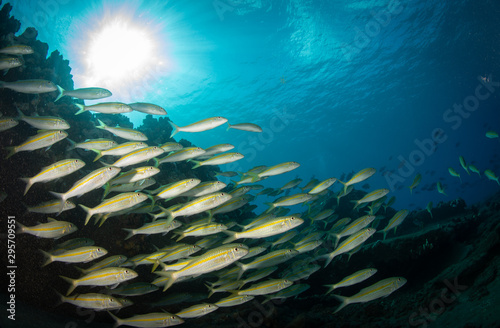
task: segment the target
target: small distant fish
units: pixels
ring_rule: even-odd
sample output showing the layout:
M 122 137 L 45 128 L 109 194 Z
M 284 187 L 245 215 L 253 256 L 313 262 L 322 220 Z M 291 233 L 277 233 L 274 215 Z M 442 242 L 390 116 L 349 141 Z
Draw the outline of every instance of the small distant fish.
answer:
M 9 70 L 9 69 L 21 66 L 22 64 L 21 60 L 17 58 L 1 58 L 0 61 L 0 70 Z
M 13 90 L 17 92 L 31 94 L 38 94 L 52 92 L 57 90 L 56 86 L 53 82 L 45 80 L 18 80 L 20 81 L 10 82 L 0 81 L 0 88 L 7 88 Z
M 106 258 L 100 261 L 89 268 L 85 269 L 83 269 L 76 267 L 76 269 L 77 269 L 84 274 L 87 274 L 93 271 L 100 270 L 108 267 L 112 267 L 119 266 L 124 263 L 127 259 L 127 257 L 123 255 L 115 255 Z
M 177 196 L 185 192 L 190 190 L 200 184 L 201 180 L 197 179 L 185 179 L 175 182 L 171 183 L 165 186 L 163 186 L 152 192 L 155 196 L 155 201 L 159 199 L 169 199 Z
M 384 234 L 383 238 L 385 241 L 386 235 L 391 229 L 395 229 L 393 230 L 396 231 L 398 226 L 402 223 L 407 216 L 409 212 L 407 209 L 403 209 L 394 214 L 394 216 L 390 219 L 388 225 L 382 230 L 378 232 L 380 232 Z
M 6 131 L 7 130 L 18 125 L 19 123 L 16 119 L 7 117 L 2 117 L 4 118 L 0 118 L 0 132 Z
M 456 170 L 451 167 L 449 167 L 448 170 L 450 175 L 456 177 L 458 177 L 462 183 L 462 181 L 459 173 L 455 171 Z
M 273 176 L 288 172 L 293 170 L 299 167 L 300 165 L 299 163 L 295 162 L 285 162 L 268 168 L 264 168 L 264 170 L 259 173 L 251 172 L 253 173 L 248 172 L 246 172 L 253 176 L 255 181 L 258 178 L 256 177 L 261 178 L 269 176 Z
M 33 235 L 38 237 L 45 238 L 49 238 L 58 239 L 62 237 L 72 233 L 78 230 L 76 226 L 73 223 L 64 221 L 58 221 L 52 218 L 47 218 L 48 222 L 43 224 L 39 224 L 35 226 L 29 227 L 23 225 L 16 220 L 16 223 L 18 227 L 16 233 L 25 233 Z
M 284 196 L 278 199 L 271 203 L 266 203 L 269 207 L 270 208 L 266 211 L 268 212 L 274 208 L 276 207 L 289 206 L 300 204 L 309 201 L 313 196 L 307 193 L 301 193 L 289 196 Z
M 57 84 L 57 88 L 59 92 L 58 97 L 53 101 L 55 102 L 64 96 L 67 96 L 80 99 L 87 100 L 91 100 L 100 99 L 112 96 L 111 91 L 103 88 L 92 87 L 88 88 L 83 88 L 72 90 L 65 90 Z
M 233 177 L 239 174 L 236 172 L 230 171 L 226 171 L 228 172 L 215 172 L 215 175 L 218 176 L 218 175 L 226 177 Z
M 385 205 L 384 203 L 384 209 L 386 212 L 387 208 L 388 207 L 392 206 L 395 202 L 396 201 L 396 197 L 394 196 L 392 196 L 388 201 Z
M 172 133 L 170 137 L 171 138 L 179 132 L 200 132 L 209 130 L 219 126 L 227 122 L 227 119 L 219 116 L 220 117 L 214 117 L 208 118 L 182 127 L 176 126 L 173 122 L 169 121 L 169 122 L 173 129 Z
M 446 196 L 447 196 L 447 193 L 446 195 L 445 190 L 442 184 L 440 184 L 442 183 L 438 181 L 436 185 L 437 185 L 437 188 L 438 192 Z
M 487 170 L 484 171 L 484 173 L 489 180 L 495 181 L 500 185 L 499 179 L 492 170 L 487 169 Z
M 253 296 L 262 295 L 272 294 L 282 290 L 292 285 L 294 283 L 287 279 L 271 279 L 258 283 L 254 284 L 247 288 L 242 290 L 235 290 L 232 292 L 236 295 L 249 295 Z
M 208 159 L 203 161 L 200 161 L 190 160 L 195 163 L 195 166 L 193 166 L 193 169 L 197 168 L 201 166 L 212 165 L 219 165 L 231 163 L 241 159 L 244 157 L 241 153 L 237 153 L 236 152 L 232 153 L 227 153 L 214 156 Z
M 470 171 L 471 171 L 478 174 L 480 177 L 481 175 L 481 174 L 479 170 L 478 168 L 477 170 L 477 167 L 471 164 L 469 166 Z
M 144 224 L 143 226 L 136 229 L 130 229 L 124 228 L 124 230 L 128 232 L 128 234 L 125 239 L 126 240 L 137 234 L 149 235 L 152 234 L 157 234 L 161 233 L 164 234 L 181 226 L 181 223 L 175 220 L 168 222 L 171 220 L 156 220 L 156 221 Z
M 462 167 L 467 173 L 469 176 L 470 174 L 470 173 L 468 169 L 467 165 L 464 158 L 462 157 L 464 156 L 459 156 L 459 160 Z
M 220 181 L 214 180 L 216 181 L 208 181 L 197 184 L 196 186 L 182 193 L 180 196 L 195 197 L 199 197 L 213 193 L 218 191 L 226 187 L 226 184 Z
M 135 103 L 128 104 L 133 110 L 153 115 L 167 115 L 167 113 L 165 109 L 157 105 L 149 103 L 137 102 Z
M 349 236 L 357 232 L 371 224 L 375 219 L 375 216 L 371 215 L 366 215 L 357 219 L 348 225 L 341 231 L 337 233 L 330 233 L 330 234 L 335 241 L 334 246 L 335 247 L 337 247 L 338 241 L 343 237 Z
M 105 124 L 100 120 L 98 120 L 98 121 L 100 125 L 95 127 L 97 128 L 105 130 L 119 137 L 129 140 L 140 141 L 145 141 L 149 139 L 141 132 L 131 129 L 124 128 L 118 127 L 110 127 Z
M 227 130 L 232 129 L 230 128 L 235 129 L 252 132 L 256 132 L 259 133 L 263 131 L 261 127 L 256 124 L 250 123 L 230 124 L 228 122 L 228 126 Z
M 167 216 L 171 219 L 181 216 L 189 216 L 203 212 L 209 210 L 218 206 L 224 203 L 232 198 L 230 194 L 220 192 L 211 194 L 197 198 L 190 202 L 184 204 L 179 208 L 173 211 L 165 210 Z
M 148 178 L 150 177 L 133 182 L 118 184 L 111 185 L 109 181 L 104 187 L 105 189 L 103 196 L 104 199 L 109 193 L 114 192 L 125 192 L 140 191 L 153 185 L 156 184 L 156 180 L 153 178 Z
M 68 159 L 59 161 L 51 165 L 42 168 L 40 172 L 34 176 L 30 178 L 22 178 L 20 179 L 26 183 L 24 194 L 25 196 L 26 194 L 33 184 L 40 182 L 46 182 L 54 180 L 65 176 L 77 171 L 86 165 L 82 160 L 76 159 Z
M 13 55 L 24 55 L 33 54 L 34 50 L 29 46 L 25 45 L 11 45 L 0 49 L 0 54 Z
M 254 299 L 254 296 L 246 295 L 234 295 L 234 294 L 222 299 L 215 303 L 218 307 L 230 307 L 239 305 L 245 303 Z
M 122 296 L 138 296 L 148 294 L 157 290 L 158 290 L 158 286 L 148 283 L 140 282 L 136 282 L 138 283 L 134 283 L 124 286 L 120 287 L 116 289 L 112 290 L 112 294 L 114 294 Z
M 410 189 L 410 193 L 412 194 L 412 190 L 417 186 L 420 184 L 421 180 L 422 177 L 420 173 L 418 173 L 415 177 L 412 183 L 408 188 Z
M 433 206 L 433 202 L 431 201 L 427 204 L 426 209 L 427 210 L 431 217 L 432 218 L 433 218 L 432 211 Z
M 24 142 L 20 145 L 12 147 L 5 147 L 9 150 L 9 154 L 6 157 L 6 159 L 19 152 L 24 151 L 29 151 L 36 150 L 42 148 L 49 147 L 67 137 L 69 135 L 65 131 L 59 130 L 49 130 L 47 131 L 43 131 L 29 138 Z
M 86 111 L 90 111 L 97 112 L 105 114 L 114 114 L 131 112 L 132 108 L 124 103 L 114 102 L 109 102 L 107 103 L 100 103 L 86 106 L 81 104 L 75 103 L 75 105 L 80 109 L 74 114 L 77 115 L 83 113 Z
M 499 138 L 499 136 L 497 132 L 495 131 L 489 131 L 487 132 L 486 133 L 486 137 L 491 139 L 498 138 Z
M 223 241 L 223 244 L 226 244 L 238 239 L 243 238 L 249 238 L 254 239 L 263 238 L 280 234 L 301 225 L 304 221 L 297 217 L 292 216 L 288 217 L 281 217 L 269 220 L 259 225 L 250 228 L 241 232 L 237 232 L 225 230 L 224 233 L 230 237 Z

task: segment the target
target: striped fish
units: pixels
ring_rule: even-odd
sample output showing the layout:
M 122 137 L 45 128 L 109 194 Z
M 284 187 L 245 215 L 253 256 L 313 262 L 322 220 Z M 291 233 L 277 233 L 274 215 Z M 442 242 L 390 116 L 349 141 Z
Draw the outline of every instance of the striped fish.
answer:
M 147 161 L 164 153 L 164 151 L 161 147 L 153 146 L 152 147 L 148 147 L 136 150 L 129 153 L 119 159 L 114 163 L 110 165 L 114 166 L 119 167 L 124 167 L 136 164 Z
M 88 262 L 101 257 L 107 254 L 107 250 L 101 247 L 93 246 L 86 246 L 66 251 L 62 253 L 55 255 L 41 250 L 42 254 L 46 257 L 46 260 L 42 266 L 43 267 L 53 262 L 75 263 Z
M 102 88 L 91 87 L 87 88 L 81 88 L 73 90 L 64 90 L 61 86 L 56 85 L 59 92 L 58 97 L 54 101 L 54 102 L 58 101 L 61 97 L 66 96 L 81 99 L 88 100 L 92 100 L 104 98 L 112 96 L 112 94 L 109 90 Z
M 64 204 L 59 200 L 53 200 L 51 201 L 45 202 L 34 206 L 28 207 L 27 208 L 28 211 L 34 213 L 43 213 L 41 214 L 57 213 L 72 209 L 76 207 L 76 205 L 70 201 L 65 201 Z M 62 205 L 62 209 L 61 211 L 61 207 Z
M 264 255 L 257 258 L 251 262 L 245 264 L 239 263 L 235 263 L 240 269 L 238 273 L 238 280 L 244 272 L 251 269 L 255 269 L 264 268 L 277 265 L 284 262 L 289 260 L 299 254 L 296 250 L 292 249 L 281 249 L 276 251 L 270 252 Z
M 57 91 L 57 87 L 53 82 L 45 80 L 20 80 L 18 81 L 10 82 L 0 81 L 0 88 L 7 88 L 21 93 L 34 94 L 48 93 L 49 92 Z
M 244 157 L 241 153 L 234 152 L 232 153 L 228 153 L 217 155 L 214 156 L 208 159 L 203 161 L 200 161 L 190 160 L 196 164 L 193 168 L 194 169 L 195 169 L 201 166 L 214 165 L 219 165 L 231 163 L 241 159 Z
M 129 140 L 140 141 L 144 141 L 148 140 L 147 136 L 140 132 L 132 129 L 123 128 L 119 127 L 110 127 L 105 124 L 100 120 L 98 120 L 99 124 L 100 125 L 95 127 L 101 129 L 108 131 L 116 136 Z
M 58 295 L 60 298 L 61 302 L 72 304 L 78 307 L 90 309 L 98 311 L 105 310 L 114 309 L 122 307 L 121 302 L 116 298 L 112 296 L 103 294 L 96 293 L 78 294 L 71 296 L 64 296 L 58 293 Z
M 112 185 L 110 185 L 109 181 L 104 187 L 105 189 L 102 197 L 105 198 L 109 193 L 114 192 L 123 192 L 140 191 L 153 185 L 156 184 L 156 180 L 153 178 L 147 178 L 145 179 L 139 180 L 134 182 Z
M 347 188 L 352 185 L 363 181 L 367 179 L 376 173 L 376 169 L 372 168 L 366 168 L 356 173 L 349 181 L 346 182 L 338 181 L 344 185 L 344 193 L 347 194 Z
M 70 284 L 70 287 L 66 295 L 69 295 L 76 287 L 84 285 L 87 286 L 109 286 L 129 280 L 135 278 L 138 274 L 134 271 L 130 269 L 126 268 L 112 267 L 107 268 L 91 272 L 78 279 L 72 279 L 67 277 L 59 276 Z
M 36 150 L 42 148 L 49 147 L 67 137 L 68 135 L 65 131 L 59 130 L 51 130 L 47 131 L 43 131 L 29 138 L 24 142 L 20 145 L 12 147 L 6 147 L 7 150 L 9 150 L 9 154 L 6 157 L 6 159 L 19 152 L 24 151 L 29 151 Z
M 135 168 L 129 171 L 125 172 L 114 178 L 109 181 L 109 185 L 115 185 L 127 183 L 131 183 L 148 178 L 157 174 L 161 171 L 157 167 L 150 166 Z
M 170 199 L 175 197 L 195 187 L 200 184 L 201 180 L 192 178 L 190 179 L 186 179 L 171 183 L 165 186 L 163 186 L 152 192 L 152 194 L 155 194 L 154 200 L 156 201 L 159 199 Z
M 60 199 L 63 204 L 67 199 L 74 197 L 82 195 L 93 190 L 101 187 L 114 177 L 119 173 L 121 169 L 117 167 L 103 167 L 95 170 L 76 182 L 66 193 L 62 193 L 50 192 L 51 194 Z
M 395 277 L 382 280 L 374 284 L 363 289 L 358 293 L 350 297 L 348 297 L 337 295 L 332 295 L 342 302 L 342 303 L 337 309 L 334 313 L 336 313 L 349 304 L 358 303 L 363 303 L 387 296 L 403 286 L 407 280 L 402 277 Z
M 177 280 L 183 277 L 198 275 L 219 270 L 231 264 L 247 254 L 249 248 L 231 245 L 227 246 L 222 246 L 208 251 L 202 255 L 195 258 L 186 266 L 178 271 L 158 272 L 156 273 L 167 279 L 163 291 L 165 291 Z
M 222 242 L 225 244 L 241 238 L 250 238 L 252 239 L 263 238 L 276 235 L 285 232 L 294 228 L 300 225 L 304 222 L 301 218 L 290 216 L 288 217 L 281 217 L 273 219 L 267 221 L 262 224 L 258 225 L 241 232 L 223 231 L 230 236 Z
M 133 110 L 148 114 L 155 115 L 167 115 L 167 113 L 165 109 L 157 105 L 151 103 L 138 102 L 134 103 L 128 104 Z
M 85 221 L 85 226 L 90 219 L 94 214 L 103 213 L 108 213 L 115 212 L 127 209 L 140 203 L 146 200 L 148 197 L 146 194 L 138 192 L 130 192 L 128 193 L 122 193 L 116 196 L 111 198 L 104 201 L 96 207 L 92 208 L 87 207 L 81 204 L 79 205 L 87 214 Z
M 135 229 L 128 229 L 124 228 L 123 230 L 130 232 L 125 239 L 126 240 L 137 234 L 146 234 L 146 235 L 162 233 L 164 234 L 181 226 L 181 223 L 175 220 L 168 222 L 170 220 L 156 220 L 156 221 L 144 224 L 142 227 Z
M 123 255 L 115 255 L 106 258 L 100 261 L 89 268 L 85 269 L 83 269 L 76 267 L 76 269 L 77 269 L 84 274 L 94 271 L 106 268 L 108 267 L 119 266 L 124 263 L 127 259 L 127 257 Z
M 113 140 L 109 139 L 102 138 L 96 139 L 90 139 L 80 143 L 77 143 L 68 138 L 67 140 L 71 142 L 72 146 L 67 150 L 77 149 L 76 148 L 88 150 L 93 150 L 91 149 L 99 150 L 101 151 L 110 149 L 117 146 L 117 142 Z
M 21 110 L 18 107 L 17 110 L 19 115 L 18 120 L 24 121 L 33 127 L 38 129 L 45 130 L 65 130 L 70 128 L 70 125 L 63 119 L 59 117 L 43 116 L 25 116 Z
M 54 180 L 63 177 L 72 173 L 80 169 L 86 165 L 82 160 L 76 159 L 65 159 L 45 167 L 36 175 L 30 178 L 20 178 L 27 184 L 25 189 L 24 196 L 28 192 L 32 185 L 39 182 L 46 182 Z
M 140 149 L 146 148 L 147 146 L 148 145 L 143 142 L 126 142 L 113 147 L 102 151 L 96 148 L 92 148 L 90 149 L 98 154 L 94 160 L 94 162 L 101 158 L 103 156 L 110 155 L 117 156 L 121 156 Z
M 189 216 L 203 212 L 207 211 L 220 205 L 226 202 L 232 198 L 229 194 L 220 192 L 222 193 L 215 193 L 200 197 L 199 197 L 194 200 L 183 205 L 179 208 L 173 211 L 166 209 L 163 210 L 167 215 L 169 219 L 173 219 L 177 217 L 184 216 Z
M 2 117 L 1 119 L 0 117 L 0 132 L 6 131 L 7 130 L 18 125 L 19 123 L 18 121 L 13 118 L 6 117 Z
M 351 201 L 356 204 L 355 205 L 353 209 L 355 209 L 361 204 L 370 202 L 375 201 L 383 197 L 389 193 L 388 189 L 382 188 L 384 189 L 378 189 L 371 192 L 367 194 L 363 197 L 360 199 L 356 201 Z
M 52 218 L 47 218 L 48 222 L 43 224 L 39 224 L 35 226 L 29 227 L 23 225 L 17 221 L 16 222 L 18 228 L 16 232 L 17 234 L 24 233 L 30 234 L 42 238 L 51 238 L 58 239 L 62 237 L 72 233 L 78 230 L 76 226 L 73 223 L 64 221 L 58 221 Z
M 253 296 L 270 294 L 278 292 L 292 285 L 294 283 L 286 279 L 272 279 L 259 283 L 255 284 L 246 289 L 241 290 L 233 291 L 235 295 L 249 295 Z
M 324 285 L 324 286 L 329 288 L 325 295 L 328 294 L 334 290 L 341 287 L 345 287 L 360 283 L 374 275 L 377 271 L 377 269 L 373 268 L 367 268 L 369 269 L 364 269 L 356 272 L 346 277 L 339 282 L 335 284 Z
M 407 216 L 409 212 L 407 209 L 403 209 L 394 214 L 394 215 L 389 221 L 388 225 L 382 230 L 380 232 L 384 234 L 384 241 L 387 233 L 392 229 L 396 230 L 398 226 L 402 223 Z
M 136 315 L 132 317 L 124 319 L 119 318 L 108 311 L 109 315 L 115 320 L 114 328 L 122 325 L 126 325 L 130 326 L 147 328 L 152 327 L 168 327 L 177 325 L 181 324 L 185 321 L 173 314 L 166 312 L 152 313 L 141 315 Z
M 200 132 L 209 130 L 219 126 L 227 122 L 227 119 L 219 116 L 217 117 L 213 117 L 209 118 L 181 127 L 180 127 L 169 121 L 169 124 L 172 126 L 173 130 L 170 137 L 171 138 L 179 132 Z
M 218 309 L 218 306 L 214 304 L 207 303 L 203 303 L 201 304 L 197 304 L 182 310 L 175 314 L 178 316 L 183 319 L 190 318 L 197 318 L 203 316 L 212 312 Z
M 330 236 L 334 238 L 335 242 L 334 247 L 337 247 L 339 240 L 343 237 L 351 235 L 357 232 L 366 227 L 374 221 L 375 217 L 376 216 L 370 215 L 366 215 L 357 219 L 347 226 L 341 231 L 338 233 L 331 233 Z
M 187 160 L 201 155 L 205 153 L 205 152 L 206 151 L 199 147 L 187 147 L 170 153 L 166 156 L 162 158 L 158 159 L 158 163 L 157 165 L 168 162 L 170 163 L 173 162 L 177 162 Z
M 219 301 L 213 304 L 217 305 L 219 307 L 230 307 L 238 305 L 243 304 L 254 299 L 254 296 L 246 295 L 236 295 L 232 295 L 227 297 L 219 300 Z
M 263 131 L 261 127 L 256 124 L 252 123 L 246 123 L 232 124 L 226 123 L 229 125 L 228 126 L 227 130 L 232 129 L 230 128 L 234 129 L 246 131 L 251 132 L 255 132 L 259 133 Z
M 124 103 L 116 102 L 107 102 L 105 103 L 100 103 L 86 106 L 81 104 L 75 103 L 75 105 L 80 109 L 74 114 L 77 115 L 83 113 L 86 111 L 90 111 L 97 112 L 105 114 L 114 114 L 131 112 L 132 108 Z
M 337 179 L 332 177 L 321 182 L 311 189 L 308 193 L 311 194 L 318 194 L 333 185 L 337 180 Z
M 324 268 L 331 262 L 333 258 L 339 255 L 347 252 L 353 249 L 362 244 L 370 237 L 375 233 L 375 229 L 371 228 L 367 228 L 357 232 L 353 234 L 344 241 L 332 252 L 324 256 L 327 258 Z

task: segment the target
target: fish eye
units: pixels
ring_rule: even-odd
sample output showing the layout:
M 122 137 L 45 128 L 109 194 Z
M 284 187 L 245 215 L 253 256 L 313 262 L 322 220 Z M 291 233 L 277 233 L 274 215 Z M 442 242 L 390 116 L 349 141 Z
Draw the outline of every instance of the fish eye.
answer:
M 100 252 L 102 250 L 99 248 L 97 248 L 97 251 Z
M 129 271 L 127 270 L 123 271 L 126 273 L 129 273 Z

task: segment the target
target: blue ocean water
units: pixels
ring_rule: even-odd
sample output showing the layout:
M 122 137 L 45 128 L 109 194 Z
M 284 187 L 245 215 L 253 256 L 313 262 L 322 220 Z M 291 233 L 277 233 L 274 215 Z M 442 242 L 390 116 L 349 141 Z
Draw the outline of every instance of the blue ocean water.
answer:
M 233 130 L 227 132 L 220 128 L 207 133 L 177 135 L 203 147 L 230 141 L 246 158 L 229 168 L 242 171 L 257 165 L 271 165 L 286 161 L 298 161 L 302 166 L 293 173 L 307 181 L 312 176 L 322 179 L 371 167 L 379 169 L 377 175 L 369 181 L 371 186 L 389 187 L 397 199 L 396 206 L 414 208 L 441 201 L 461 197 L 471 204 L 480 201 L 498 190 L 498 184 L 475 175 L 469 176 L 460 167 L 458 157 L 462 156 L 483 171 L 489 168 L 499 174 L 498 141 L 485 138 L 485 131 L 499 129 L 497 84 L 492 89 L 491 96 L 474 105 L 469 98 L 481 84 L 481 77 L 489 77 L 494 84 L 499 71 L 497 20 L 500 6 L 496 1 L 444 1 L 437 3 L 386 1 L 269 1 L 263 0 L 233 1 L 101 1 L 83 2 L 26 0 L 15 4 L 13 14 L 21 19 L 23 26 L 37 25 L 39 37 L 70 60 L 75 87 L 84 87 L 87 38 L 92 31 L 117 17 L 124 17 L 154 33 L 165 66 L 153 68 L 146 78 L 129 81 L 124 87 L 113 90 L 115 101 L 127 99 L 157 103 L 167 109 L 170 119 L 178 125 L 185 125 L 203 118 L 220 115 L 232 122 L 254 122 L 264 127 L 264 133 L 255 136 Z M 435 129 L 441 129 L 442 143 L 426 153 L 412 153 L 420 150 L 418 144 L 432 139 Z M 407 188 L 417 171 L 423 174 L 421 186 L 427 187 L 411 196 Z M 446 112 L 467 101 L 471 101 L 475 111 L 467 111 L 456 121 L 461 114 Z M 440 178 L 446 187 L 448 199 L 437 193 L 433 186 Z M 450 166 L 458 170 L 463 178 L 463 183 L 447 174 Z M 273 178 L 272 185 L 277 186 L 291 180 L 290 175 Z M 131 118 L 136 126 L 141 125 L 144 115 L 136 114 Z

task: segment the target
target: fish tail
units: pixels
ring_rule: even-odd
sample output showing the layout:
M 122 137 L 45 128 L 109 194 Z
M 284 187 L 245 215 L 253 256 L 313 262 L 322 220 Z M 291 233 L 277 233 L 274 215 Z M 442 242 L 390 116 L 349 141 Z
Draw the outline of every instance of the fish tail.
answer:
M 324 285 L 324 287 L 330 288 L 326 291 L 328 292 L 325 292 L 325 295 L 328 295 L 330 293 L 336 288 L 335 284 L 327 284 L 329 285 Z
M 210 298 L 214 293 L 215 292 L 213 287 L 207 284 L 204 285 L 209 289 L 209 294 L 207 298 Z
M 272 299 L 272 296 L 266 296 L 266 297 L 262 303 L 261 302 L 262 305 L 268 302 Z
M 56 290 L 54 288 L 54 291 L 58 297 L 58 301 L 55 305 L 55 307 L 56 307 L 60 305 L 65 302 L 66 298 L 65 296 L 60 293 Z
M 26 226 L 24 226 L 24 225 L 20 223 L 16 220 L 17 229 L 16 230 L 16 234 L 18 234 L 25 233 L 26 231 Z
M 73 267 L 83 274 L 85 274 L 87 271 L 88 270 L 75 266 Z
M 23 120 L 25 117 L 24 113 L 20 110 L 18 106 L 16 104 L 15 108 L 16 107 L 18 114 L 18 118 L 17 116 L 16 120 Z
M 101 150 L 93 149 L 90 150 L 95 151 L 93 152 L 97 153 L 97 155 L 93 161 L 94 162 L 95 162 L 100 159 L 103 155 Z
M 58 90 L 59 94 L 55 100 L 54 99 L 54 103 L 58 101 L 58 100 L 64 96 L 64 92 L 65 90 L 60 86 L 56 84 L 56 86 Z
M 79 109 L 80 110 L 76 112 L 75 115 L 78 115 L 85 112 L 86 110 L 85 111 L 85 106 L 81 104 L 75 103 L 75 104 Z
M 267 213 L 268 213 L 272 211 L 275 207 L 276 206 L 272 203 L 266 203 L 264 204 L 269 206 L 269 208 L 264 212 Z
M 168 121 L 171 126 L 173 130 L 170 136 L 170 138 L 174 138 L 172 137 L 175 136 L 179 132 L 179 127 L 177 125 L 170 121 Z
M 115 328 L 121 325 L 123 325 L 123 321 L 121 319 L 114 315 L 109 311 L 107 311 L 109 315 L 113 318 L 114 321 L 115 319 L 115 322 L 113 326 L 113 328 Z
M 360 203 L 357 201 L 353 200 L 350 202 L 355 203 L 355 207 L 354 205 L 353 210 L 357 208 L 358 207 Z
M 71 138 L 66 138 L 66 141 L 67 139 L 70 143 L 70 145 L 66 150 L 66 151 L 70 151 L 75 149 L 76 147 L 76 142 L 70 139 Z
M 97 126 L 96 127 L 96 128 L 103 129 L 107 128 L 107 125 L 104 123 L 99 119 L 98 120 L 99 125 Z
M 101 227 L 105 222 L 111 213 L 108 213 L 104 215 L 103 214 L 102 218 L 98 218 L 98 220 L 97 218 L 95 224 L 97 224 L 99 220 L 100 219 L 100 222 L 99 227 Z
M 154 167 L 158 168 L 161 163 L 160 162 L 157 158 L 153 158 L 154 163 Z
M 332 296 L 334 297 L 341 302 L 343 303 L 338 307 L 334 313 L 334 314 L 338 312 L 343 308 L 349 304 L 349 298 L 347 297 L 342 296 L 334 294 Z
M 17 147 L 13 146 L 15 147 L 5 147 L 8 151 L 8 153 L 6 157 L 4 158 L 6 159 L 10 158 L 12 156 L 16 153 Z
M 86 213 L 87 211 L 87 215 L 85 221 L 85 225 L 86 225 L 92 216 L 93 214 L 91 208 L 88 207 L 81 204 L 78 205 L 81 207 Z
M 164 286 L 163 292 L 164 292 L 173 285 L 173 284 L 176 280 L 177 279 L 176 276 L 174 276 L 175 271 L 167 271 L 169 272 L 160 271 L 155 273 L 157 274 L 164 277 L 168 279 L 165 285 Z
M 26 183 L 26 187 L 23 195 L 26 195 L 29 190 L 33 184 L 33 183 L 30 178 L 21 178 L 19 179 Z
M 209 210 L 208 213 L 208 223 L 211 223 L 212 221 L 213 215 L 212 210 Z
M 58 215 L 63 211 L 64 205 L 66 201 L 66 195 L 62 193 L 59 193 L 50 191 L 48 192 L 57 198 L 61 200 L 61 203 L 60 208 L 57 215 Z
M 195 169 L 201 166 L 202 166 L 201 161 L 190 160 L 196 164 L 191 168 L 194 169 Z
M 245 264 L 239 262 L 235 262 L 235 265 L 238 266 L 240 270 L 238 271 L 238 275 L 237 280 L 239 280 L 243 274 L 247 269 L 247 266 L 246 268 Z
M 185 233 L 180 233 L 175 231 L 172 233 L 180 235 L 179 236 L 176 240 L 177 243 L 179 241 L 186 237 L 184 234 Z
M 70 286 L 66 294 L 66 296 L 70 294 L 77 286 L 76 279 L 72 279 L 64 276 L 58 276 L 70 284 Z
M 340 182 L 344 187 L 344 195 L 347 191 L 347 187 L 346 182 L 343 182 L 339 180 L 336 181 Z
M 128 234 L 125 239 L 126 240 L 130 239 L 131 237 L 135 235 L 135 233 L 134 229 L 123 228 L 123 230 L 127 231 L 128 233 Z
M 433 218 L 432 212 L 430 211 L 429 210 L 430 217 Z
M 231 129 L 231 124 L 228 122 L 227 121 L 228 126 L 226 131 L 229 131 L 230 127 Z
M 412 196 L 412 189 L 414 189 L 410 186 L 408 188 L 410 189 L 410 193 Z
M 330 253 L 323 256 L 326 258 L 326 262 L 324 266 L 325 269 L 330 263 L 336 255 L 335 255 L 334 252 Z
M 225 230 L 224 229 L 223 233 L 227 234 L 229 237 L 224 240 L 223 243 L 224 244 L 230 243 L 231 242 L 239 238 L 237 233 L 233 231 Z
M 43 255 L 45 257 L 45 261 L 42 265 L 41 267 L 45 267 L 47 265 L 53 262 L 53 256 L 49 253 L 45 251 L 41 250 L 39 250 Z

